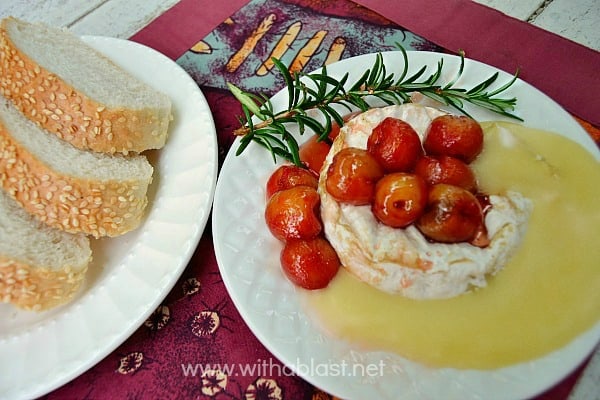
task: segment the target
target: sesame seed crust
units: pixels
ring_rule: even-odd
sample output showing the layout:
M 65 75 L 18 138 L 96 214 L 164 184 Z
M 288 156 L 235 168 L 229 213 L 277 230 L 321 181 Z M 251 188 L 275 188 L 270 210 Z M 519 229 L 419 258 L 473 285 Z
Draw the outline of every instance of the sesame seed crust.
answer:
M 146 181 L 138 180 L 98 181 L 63 175 L 52 170 L 37 159 L 15 141 L 0 122 L 0 185 L 28 212 L 47 225 L 72 233 L 84 233 L 97 238 L 107 236 L 111 237 L 121 235 L 138 227 L 148 202 L 146 194 L 151 178 Z
M 40 66 L 15 46 L 4 27 L 0 26 L 0 94 L 11 100 L 22 113 L 45 129 L 78 148 L 108 153 L 117 153 L 142 152 L 149 149 L 158 149 L 164 146 L 170 121 L 172 117 L 170 110 L 151 108 L 137 109 L 110 108 L 88 97 L 56 75 Z
M 18 261 L 0 257 L 0 301 L 13 304 L 22 309 L 36 311 L 42 311 L 67 302 L 75 295 L 84 279 L 87 269 L 87 265 L 83 268 L 75 268 L 67 266 L 60 270 L 54 270 L 42 267 L 34 267 Z

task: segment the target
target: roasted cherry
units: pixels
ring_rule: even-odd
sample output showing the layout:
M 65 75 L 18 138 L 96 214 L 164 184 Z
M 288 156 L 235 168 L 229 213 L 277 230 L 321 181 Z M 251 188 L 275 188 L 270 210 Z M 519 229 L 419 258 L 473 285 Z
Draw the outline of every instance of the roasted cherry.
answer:
M 478 200 L 471 192 L 456 186 L 444 184 L 438 184 L 430 188 L 427 205 L 424 212 L 416 222 L 416 227 L 428 238 L 434 241 L 446 243 L 467 242 L 473 240 L 484 224 L 482 209 Z
M 286 164 L 279 167 L 272 173 L 267 182 L 266 187 L 266 195 L 268 200 L 274 193 L 279 191 L 302 185 L 312 187 L 316 189 L 318 186 L 318 180 L 316 176 L 308 170 L 298 166 L 290 164 Z
M 474 160 L 481 151 L 483 147 L 483 132 L 479 123 L 470 117 L 453 115 L 448 114 L 434 118 L 428 127 L 423 144 L 426 154 L 433 155 L 447 155 L 459 158 L 468 163 Z
M 311 290 L 325 288 L 336 274 L 340 266 L 340 261 L 335 251 L 328 241 L 321 236 L 318 237 L 306 240 L 294 240 L 286 243 L 281 253 L 280 258 L 281 265 L 284 273 L 293 283 L 303 288 Z
M 311 137 L 299 147 L 299 156 L 301 161 L 312 171 L 318 175 L 320 172 L 325 159 L 331 147 L 331 144 L 339 134 L 340 130 L 340 126 L 337 122 L 332 121 L 330 130 L 327 136 L 324 140 L 318 140 L 318 134 Z M 343 119 L 345 123 L 360 112 L 353 112 L 344 116 Z
M 333 121 L 332 120 L 331 129 L 328 135 L 328 138 L 332 141 L 336 139 L 340 132 L 341 127 L 340 126 L 337 122 Z M 344 121 L 346 122 L 355 114 L 353 114 L 346 117 L 348 118 L 344 117 Z
M 375 158 L 365 150 L 351 147 L 348 147 L 341 150 L 333 157 L 332 162 L 328 168 L 326 179 L 326 189 L 333 198 L 340 202 L 356 205 L 362 205 L 369 204 L 373 197 L 376 182 L 383 176 L 384 172 Z
M 302 163 L 312 172 L 317 175 L 319 174 L 326 157 L 330 150 L 331 146 L 331 142 L 327 139 L 320 141 L 318 140 L 318 136 L 313 136 L 299 147 L 299 156 Z
M 367 149 L 377 160 L 386 172 L 408 172 L 412 170 L 416 162 L 423 154 L 423 150 L 420 138 L 415 130 L 407 122 L 391 117 L 387 117 L 376 126 L 372 131 L 367 142 Z
M 477 181 L 475 176 L 469 165 L 457 158 L 449 156 L 425 156 L 419 159 L 415 166 L 414 172 L 425 180 L 429 185 L 433 185 L 443 183 L 461 187 L 472 192 L 477 192 Z
M 267 225 L 273 236 L 282 241 L 286 241 L 294 239 L 307 239 L 316 237 L 321 231 L 322 227 L 318 208 L 320 204 L 320 197 L 315 188 L 304 186 L 297 186 L 292 188 L 276 192 L 268 201 L 265 210 L 265 218 Z
M 408 226 L 421 216 L 427 202 L 427 186 L 424 180 L 417 175 L 408 173 L 397 172 L 386 175 L 377 182 L 375 192 L 375 196 L 372 205 L 372 212 L 377 219 L 386 225 L 396 228 L 402 228 Z

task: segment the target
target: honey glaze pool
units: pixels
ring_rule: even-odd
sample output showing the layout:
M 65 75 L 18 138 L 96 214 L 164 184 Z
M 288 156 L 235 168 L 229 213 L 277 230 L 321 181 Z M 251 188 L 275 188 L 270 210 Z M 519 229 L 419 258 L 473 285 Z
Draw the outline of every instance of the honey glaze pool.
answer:
M 340 271 L 329 287 L 321 291 L 306 293 L 307 307 L 323 327 L 337 337 L 371 349 L 392 351 L 404 357 L 430 366 L 477 369 L 494 369 L 537 358 L 561 347 L 594 325 L 600 318 L 600 247 L 597 242 L 600 235 L 600 163 L 581 146 L 559 135 L 507 123 L 491 122 L 482 124 L 485 132 L 484 151 L 472 165 L 483 191 L 500 194 L 507 190 L 517 190 L 533 201 L 534 207 L 523 242 L 517 252 L 497 275 L 489 278 L 488 287 L 453 298 L 442 300 L 413 300 L 382 292 L 359 281 L 344 270 Z

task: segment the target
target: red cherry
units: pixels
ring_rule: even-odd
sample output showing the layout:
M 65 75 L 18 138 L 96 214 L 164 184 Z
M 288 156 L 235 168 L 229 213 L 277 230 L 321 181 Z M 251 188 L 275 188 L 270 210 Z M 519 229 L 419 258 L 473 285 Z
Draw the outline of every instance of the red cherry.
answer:
M 427 130 L 423 144 L 426 154 L 433 155 L 446 155 L 455 157 L 461 159 L 467 163 L 473 161 L 481 151 L 483 147 L 483 131 L 479 123 L 470 117 L 453 115 L 448 114 L 437 117 L 431 122 Z
M 472 192 L 477 192 L 477 181 L 475 176 L 469 165 L 457 158 L 441 155 L 443 156 L 424 156 L 417 161 L 414 172 L 421 177 L 431 186 L 436 184 L 443 183 L 461 187 Z
M 272 173 L 267 182 L 266 187 L 266 195 L 268 200 L 274 193 L 279 191 L 302 185 L 312 187 L 316 189 L 318 186 L 318 179 L 314 174 L 304 168 L 289 164 L 287 164 L 279 167 Z
M 484 224 L 482 209 L 478 200 L 471 192 L 459 187 L 443 184 L 438 184 L 430 188 L 427 205 L 424 212 L 416 222 L 416 226 L 425 236 L 434 241 L 446 243 L 467 242 L 473 240 Z
M 386 172 L 410 172 L 419 158 L 423 155 L 423 151 L 420 138 L 415 130 L 407 122 L 391 117 L 387 117 L 374 128 L 367 141 L 367 149 L 377 160 Z
M 311 290 L 320 289 L 326 287 L 336 274 L 340 267 L 340 261 L 335 251 L 328 241 L 319 235 L 318 237 L 307 240 L 295 240 L 286 243 L 281 253 L 280 260 L 284 274 L 295 284 L 303 288 Z
M 325 159 L 331 148 L 331 144 L 339 134 L 340 130 L 340 125 L 333 120 L 331 124 L 331 129 L 327 136 L 327 138 L 323 140 L 318 140 L 317 134 L 311 137 L 299 147 L 299 155 L 300 159 L 307 168 L 317 175 L 319 175 Z M 353 112 L 344 116 L 343 119 L 346 122 L 356 115 L 361 112 Z
M 318 209 L 320 203 L 320 199 L 319 195 L 315 189 L 307 186 L 297 186 L 292 188 L 277 192 L 268 200 L 265 212 L 265 220 L 269 229 L 275 238 L 285 242 L 289 240 L 298 239 L 306 239 L 313 238 L 320 234 L 322 226 Z
M 302 163 L 313 173 L 318 176 L 322 167 L 326 157 L 330 151 L 331 145 L 328 140 L 319 141 L 317 136 L 313 136 L 299 147 L 299 156 Z
M 421 216 L 427 202 L 427 186 L 423 179 L 415 174 L 398 172 L 386 175 L 377 182 L 374 200 L 372 206 L 372 211 L 374 215 L 378 220 L 387 225 L 396 228 L 403 228 L 409 225 Z
M 365 150 L 356 148 L 349 147 L 341 150 L 335 155 L 328 169 L 326 179 L 326 188 L 329 194 L 337 201 L 355 205 L 362 205 L 369 204 L 373 197 L 376 182 L 382 177 L 384 173 L 382 168 L 372 155 Z

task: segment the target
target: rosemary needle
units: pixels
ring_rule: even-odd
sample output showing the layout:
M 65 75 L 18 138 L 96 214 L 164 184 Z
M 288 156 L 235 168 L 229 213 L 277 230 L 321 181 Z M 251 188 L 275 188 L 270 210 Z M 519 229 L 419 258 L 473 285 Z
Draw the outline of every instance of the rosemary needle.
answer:
M 233 134 L 242 136 L 236 155 L 241 154 L 251 142 L 255 142 L 269 150 L 275 162 L 279 156 L 300 166 L 299 145 L 292 132 L 288 129 L 290 125 L 295 125 L 302 135 L 308 128 L 322 140 L 326 138 L 334 122 L 342 126 L 344 121 L 336 105 L 352 111 L 354 107 L 364 111 L 372 107 L 374 99 L 389 105 L 411 102 L 411 94 L 418 93 L 452 108 L 465 115 L 469 115 L 463 107 L 466 102 L 507 117 L 518 120 L 523 120 L 513 113 L 516 105 L 516 98 L 502 98 L 497 96 L 506 90 L 517 80 L 518 72 L 507 82 L 498 88 L 489 90 L 498 77 L 498 72 L 470 89 L 456 87 L 456 83 L 464 69 L 464 53 L 460 52 L 460 66 L 455 78 L 447 83 L 439 82 L 444 68 L 443 59 L 438 61 L 436 70 L 430 76 L 425 76 L 426 66 L 409 76 L 408 71 L 409 66 L 407 51 L 399 45 L 404 61 L 404 67 L 398 77 L 387 71 L 381 53 L 376 54 L 374 65 L 364 72 L 362 76 L 352 84 L 348 84 L 349 74 L 346 74 L 339 80 L 329 76 L 326 67 L 315 73 L 290 73 L 288 69 L 280 60 L 273 58 L 273 63 L 283 78 L 288 92 L 288 109 L 275 112 L 270 101 L 265 95 L 246 92 L 228 82 L 228 86 L 231 92 L 241 104 L 244 115 L 238 118 L 241 125 Z M 309 111 L 318 113 L 322 118 L 318 119 L 309 115 Z M 257 118 L 260 122 L 253 123 L 253 117 Z

